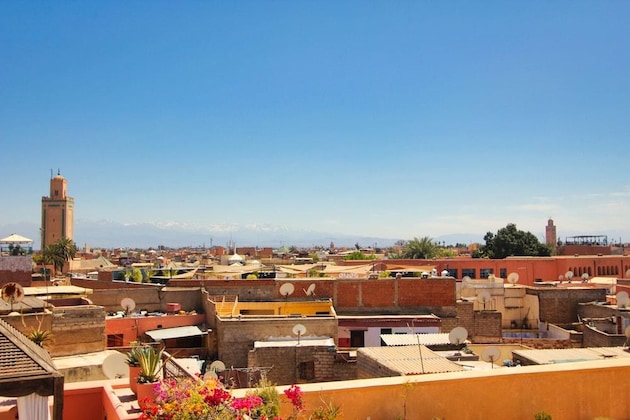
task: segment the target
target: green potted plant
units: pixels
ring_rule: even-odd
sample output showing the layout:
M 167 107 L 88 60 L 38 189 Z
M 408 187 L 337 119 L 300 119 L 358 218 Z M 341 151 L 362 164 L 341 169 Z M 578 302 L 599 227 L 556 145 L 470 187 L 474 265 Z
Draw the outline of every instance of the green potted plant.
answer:
M 138 377 L 141 369 L 138 360 L 138 354 L 140 351 L 140 347 L 137 342 L 133 342 L 130 350 L 127 354 L 127 358 L 126 362 L 129 367 L 129 385 L 131 390 L 136 394 L 137 392 Z
M 154 391 L 156 384 L 161 380 L 161 371 L 164 365 L 165 361 L 162 360 L 164 349 L 157 349 L 149 345 L 137 346 L 137 351 L 135 355 L 140 368 L 137 380 L 137 389 L 136 393 L 137 399 L 140 405 L 147 405 L 146 402 L 154 400 Z

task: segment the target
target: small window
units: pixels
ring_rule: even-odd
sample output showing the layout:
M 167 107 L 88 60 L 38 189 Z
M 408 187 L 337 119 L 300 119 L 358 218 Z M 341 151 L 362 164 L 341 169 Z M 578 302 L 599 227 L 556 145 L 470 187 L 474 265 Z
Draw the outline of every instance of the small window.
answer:
M 507 279 L 507 269 L 505 268 L 500 268 L 500 277 L 505 279 L 506 277 Z
M 313 360 L 308 362 L 303 362 L 299 363 L 298 368 L 299 374 L 299 378 L 303 380 L 311 380 L 315 379 L 314 368 L 314 364 Z
M 112 335 L 107 335 L 107 347 L 122 347 L 123 345 L 123 334 L 110 334 Z
M 476 269 L 469 268 L 466 268 L 462 269 L 462 277 L 466 277 L 467 276 L 471 278 L 472 279 L 476 279 Z
M 381 336 L 383 334 L 392 334 L 392 329 L 390 328 L 381 328 L 380 332 Z M 382 338 L 381 339 L 381 346 L 386 346 L 386 344 Z
M 492 268 L 483 268 L 481 269 L 480 270 L 480 277 L 483 279 L 487 278 L 494 273 Z
M 365 339 L 364 338 L 365 332 L 362 330 L 351 330 L 350 332 L 351 338 L 350 336 L 351 342 L 351 347 L 355 348 L 364 347 L 364 343 Z

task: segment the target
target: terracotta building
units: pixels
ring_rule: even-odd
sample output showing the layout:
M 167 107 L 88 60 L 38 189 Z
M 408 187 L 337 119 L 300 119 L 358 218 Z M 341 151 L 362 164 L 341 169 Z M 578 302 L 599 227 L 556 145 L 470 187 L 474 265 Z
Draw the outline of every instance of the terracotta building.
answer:
M 42 197 L 42 213 L 41 236 L 41 250 L 63 238 L 73 240 L 74 204 L 74 198 L 67 196 L 67 182 L 65 178 L 58 173 L 55 177 L 51 178 L 50 183 L 50 196 L 46 197 Z

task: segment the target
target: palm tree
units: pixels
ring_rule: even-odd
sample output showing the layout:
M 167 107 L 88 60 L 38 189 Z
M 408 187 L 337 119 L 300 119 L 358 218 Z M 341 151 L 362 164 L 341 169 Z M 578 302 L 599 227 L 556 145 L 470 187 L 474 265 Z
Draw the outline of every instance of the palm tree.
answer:
M 415 238 L 407 242 L 403 255 L 404 258 L 417 259 L 430 259 L 436 257 L 438 252 L 436 244 L 433 241 L 431 237 L 425 236 L 426 237 L 419 238 L 415 237 Z
M 42 257 L 45 264 L 53 264 L 56 272 L 61 271 L 66 261 L 68 261 L 76 256 L 77 249 L 76 244 L 71 240 L 67 238 L 63 238 L 56 242 L 45 247 L 42 253 Z

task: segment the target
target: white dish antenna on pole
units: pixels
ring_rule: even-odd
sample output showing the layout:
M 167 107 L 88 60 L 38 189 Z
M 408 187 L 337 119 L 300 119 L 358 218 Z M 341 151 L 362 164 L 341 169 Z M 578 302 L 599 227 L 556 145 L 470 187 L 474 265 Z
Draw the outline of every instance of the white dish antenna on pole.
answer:
M 11 305 L 11 311 L 13 311 L 13 304 L 18 303 L 22 301 L 24 297 L 24 290 L 22 286 L 18 283 L 10 282 L 3 285 L 0 291 L 0 295 L 1 299 Z
M 515 272 L 513 272 L 508 275 L 507 279 L 510 284 L 515 285 L 519 280 L 519 274 Z
M 293 284 L 291 283 L 285 283 L 283 284 L 282 284 L 279 290 L 281 295 L 285 297 L 285 300 L 289 296 L 294 293 L 295 288 Z
M 490 346 L 490 347 L 485 348 L 482 352 L 481 356 L 484 361 L 491 363 L 492 368 L 493 370 L 494 366 L 495 361 L 499 359 L 501 355 L 500 349 L 499 348 L 494 346 Z
M 305 334 L 307 330 L 305 326 L 301 324 L 296 324 L 292 329 L 293 334 L 298 336 L 298 345 L 300 342 L 300 338 Z
M 618 309 L 619 308 L 627 308 L 630 303 L 630 298 L 628 293 L 624 291 L 621 291 L 616 294 L 616 300 Z
M 315 283 L 311 283 L 307 289 L 303 289 L 306 296 L 315 296 L 315 291 L 316 285 Z
M 570 270 L 565 273 L 565 277 L 570 284 L 572 278 L 574 275 L 573 271 L 570 271 Z
M 486 306 L 492 299 L 491 293 L 486 290 L 484 290 L 479 293 L 477 297 L 478 301 L 480 301 L 483 305 L 483 310 L 486 310 Z
M 121 300 L 121 307 L 125 310 L 126 314 L 130 313 L 134 310 L 136 306 L 135 302 L 132 298 L 126 297 Z

